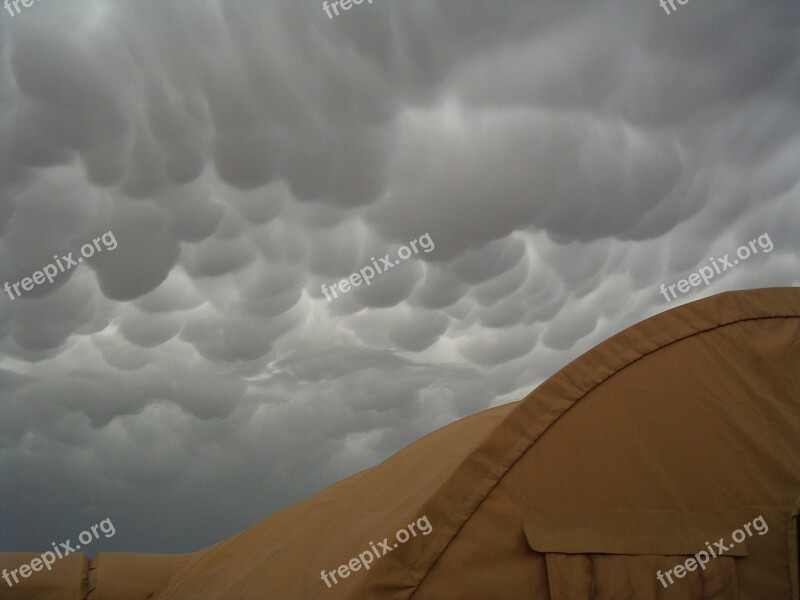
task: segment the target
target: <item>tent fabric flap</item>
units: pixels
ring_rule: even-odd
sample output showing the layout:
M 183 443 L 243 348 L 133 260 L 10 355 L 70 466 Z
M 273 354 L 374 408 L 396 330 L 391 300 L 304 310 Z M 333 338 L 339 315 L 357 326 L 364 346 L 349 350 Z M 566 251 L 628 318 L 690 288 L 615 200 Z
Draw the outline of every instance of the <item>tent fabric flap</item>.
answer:
M 723 516 L 664 510 L 637 510 L 613 508 L 579 508 L 573 509 L 536 507 L 523 514 L 523 527 L 530 549 L 544 553 L 550 600 L 565 600 L 576 598 L 630 598 L 630 590 L 636 590 L 636 600 L 666 600 L 674 598 L 685 600 L 733 600 L 739 597 L 737 561 L 749 554 L 744 542 L 733 547 L 723 556 L 713 557 L 708 553 L 709 545 L 731 531 L 731 521 Z
M 728 536 L 736 527 L 735 522 L 720 515 L 689 513 L 676 511 L 586 507 L 572 509 L 561 507 L 532 507 L 523 516 L 523 527 L 530 549 L 543 553 L 552 552 L 572 554 L 628 554 L 693 555 L 705 549 L 708 542 Z M 748 556 L 746 540 L 725 552 L 730 556 Z

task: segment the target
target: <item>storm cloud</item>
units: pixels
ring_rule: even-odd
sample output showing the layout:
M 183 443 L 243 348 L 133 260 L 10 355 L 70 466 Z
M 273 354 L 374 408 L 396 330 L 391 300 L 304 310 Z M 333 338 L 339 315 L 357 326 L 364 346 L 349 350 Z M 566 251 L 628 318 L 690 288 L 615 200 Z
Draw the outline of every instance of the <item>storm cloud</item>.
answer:
M 90 549 L 179 552 L 207 546 L 359 469 L 367 468 L 424 434 L 477 410 L 520 398 L 566 363 L 612 334 L 668 307 L 658 289 L 766 232 L 775 248 L 680 298 L 680 303 L 730 289 L 800 284 L 800 175 L 800 5 L 793 0 L 694 2 L 667 16 L 657 2 L 425 0 L 365 2 L 330 20 L 317 0 L 43 1 L 0 23 L 0 151 L 4 165 L 0 196 L 0 283 L 21 281 L 54 259 L 111 230 L 119 244 L 20 297 L 0 296 L 0 550 L 39 550 L 109 516 L 118 532 Z M 372 281 L 328 302 L 320 288 L 343 279 L 428 232 L 436 249 L 415 254 Z

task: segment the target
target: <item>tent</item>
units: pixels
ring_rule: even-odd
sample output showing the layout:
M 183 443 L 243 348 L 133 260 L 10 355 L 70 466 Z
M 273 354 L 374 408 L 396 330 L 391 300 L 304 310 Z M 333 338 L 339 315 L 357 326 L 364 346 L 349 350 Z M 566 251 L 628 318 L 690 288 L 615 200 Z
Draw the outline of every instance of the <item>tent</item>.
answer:
M 168 564 L 163 556 L 160 584 L 125 599 L 182 600 L 343 600 L 662 600 L 799 600 L 798 515 L 800 508 L 800 288 L 773 288 L 724 293 L 669 310 L 622 331 L 569 364 L 520 401 L 483 411 L 429 434 L 373 468 L 358 473 L 213 546 Z M 117 589 L 136 589 L 137 581 L 119 564 L 113 576 Z M 89 600 L 118 600 L 118 596 L 94 592 Z

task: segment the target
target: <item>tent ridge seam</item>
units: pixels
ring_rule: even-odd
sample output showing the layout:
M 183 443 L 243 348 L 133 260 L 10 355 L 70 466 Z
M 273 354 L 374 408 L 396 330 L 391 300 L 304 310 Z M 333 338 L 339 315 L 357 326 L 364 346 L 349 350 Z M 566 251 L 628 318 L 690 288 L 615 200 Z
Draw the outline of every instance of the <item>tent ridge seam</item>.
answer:
M 725 327 L 748 321 L 779 319 L 800 319 L 800 310 L 793 312 L 781 308 L 781 314 L 762 314 L 755 316 L 748 314 L 763 308 L 750 305 L 739 309 L 738 314 L 727 319 L 718 314 L 708 316 L 707 321 L 717 321 L 712 325 L 697 328 L 647 350 L 637 350 L 635 358 L 625 359 L 624 364 L 615 367 L 606 375 L 583 391 L 540 432 L 527 442 L 521 450 L 508 456 L 509 463 L 491 484 L 490 476 L 488 489 L 474 497 L 475 505 L 464 518 L 430 564 L 422 578 L 410 589 L 411 593 L 407 598 L 412 600 L 421 586 L 447 549 L 486 499 L 513 467 L 548 430 L 576 404 L 591 392 L 618 373 L 647 356 L 681 341 Z M 538 386 L 520 401 L 520 405 L 507 415 L 462 462 L 439 488 L 445 488 L 449 482 L 461 475 L 462 467 L 470 463 L 473 457 L 480 455 L 498 430 L 515 421 L 519 411 L 523 410 L 531 398 L 544 387 L 555 385 L 556 378 L 566 377 L 565 372 L 570 369 L 574 370 L 581 363 L 589 360 L 591 354 L 598 352 L 601 347 L 616 343 L 635 329 L 639 329 L 655 320 L 675 317 L 674 311 L 691 310 L 696 314 L 700 308 L 697 304 L 717 303 L 733 295 L 741 294 L 744 292 L 726 292 L 690 303 L 650 317 L 631 326 L 615 334 L 572 361 Z M 748 290 L 752 293 L 760 290 Z

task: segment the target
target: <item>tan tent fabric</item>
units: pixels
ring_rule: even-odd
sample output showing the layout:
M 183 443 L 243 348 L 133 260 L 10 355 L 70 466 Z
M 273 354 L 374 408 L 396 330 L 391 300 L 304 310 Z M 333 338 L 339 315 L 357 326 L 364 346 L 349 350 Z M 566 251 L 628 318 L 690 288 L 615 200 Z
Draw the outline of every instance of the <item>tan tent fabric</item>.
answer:
M 49 571 L 42 565 L 40 571 L 31 573 L 29 577 L 24 579 L 18 574 L 19 583 L 15 583 L 13 578 L 9 573 L 9 578 L 13 585 L 9 588 L 5 580 L 0 579 L 0 600 L 82 600 L 84 596 L 84 584 L 87 573 L 88 561 L 83 553 L 72 553 L 53 563 Z M 15 553 L 5 552 L 0 554 L 0 573 L 4 570 L 9 572 L 23 565 L 29 565 L 33 559 L 40 559 L 42 553 L 21 552 Z
M 567 366 L 523 400 L 470 417 L 423 438 L 376 467 L 345 480 L 210 549 L 175 576 L 158 600 L 222 599 L 233 589 L 239 598 L 314 598 L 452 600 L 596 598 L 792 598 L 790 567 L 798 562 L 790 553 L 789 523 L 800 487 L 800 289 L 786 288 L 725 293 L 657 315 L 615 336 Z M 745 549 L 714 559 L 707 568 L 664 589 L 655 578 L 657 569 L 669 569 L 705 547 L 688 528 L 701 521 L 721 538 L 761 514 L 770 531 L 748 538 Z M 563 548 L 537 553 L 525 536 L 526 515 L 537 510 L 577 515 L 594 510 L 597 532 L 586 522 L 582 533 L 564 528 Z M 416 536 L 375 561 L 370 570 L 353 572 L 329 589 L 321 579 L 320 570 L 331 571 L 425 514 L 434 529 L 429 536 Z M 620 511 L 659 511 L 649 536 L 619 516 Z M 610 534 L 613 522 L 620 544 L 630 543 L 633 554 L 599 554 L 617 548 L 592 545 L 599 534 Z
M 675 308 L 622 331 L 562 369 L 523 400 L 476 414 L 428 435 L 377 466 L 346 479 L 228 539 L 188 557 L 154 600 L 290 599 L 463 600 L 567 600 L 682 599 L 798 600 L 796 516 L 800 502 L 800 288 L 779 288 L 726 293 Z M 655 573 L 670 570 L 758 517 L 769 527 L 763 535 L 754 532 L 724 554 L 662 586 Z M 321 571 L 333 572 L 376 546 L 383 548 L 368 570 L 344 568 L 331 588 L 323 581 Z M 393 547 L 396 533 L 424 517 L 433 528 Z
M 89 561 L 83 552 L 76 552 L 54 562 L 49 573 L 44 568 L 9 588 L 5 580 L 0 580 L 0 600 L 146 600 L 165 585 L 171 575 L 184 564 L 190 555 L 176 554 L 101 553 Z M 4 569 L 10 571 L 41 557 L 41 553 L 0 553 L 0 572 Z
M 163 587 L 174 572 L 184 565 L 189 555 L 183 554 L 147 554 L 102 552 L 93 560 L 88 583 L 87 600 L 146 600 Z

